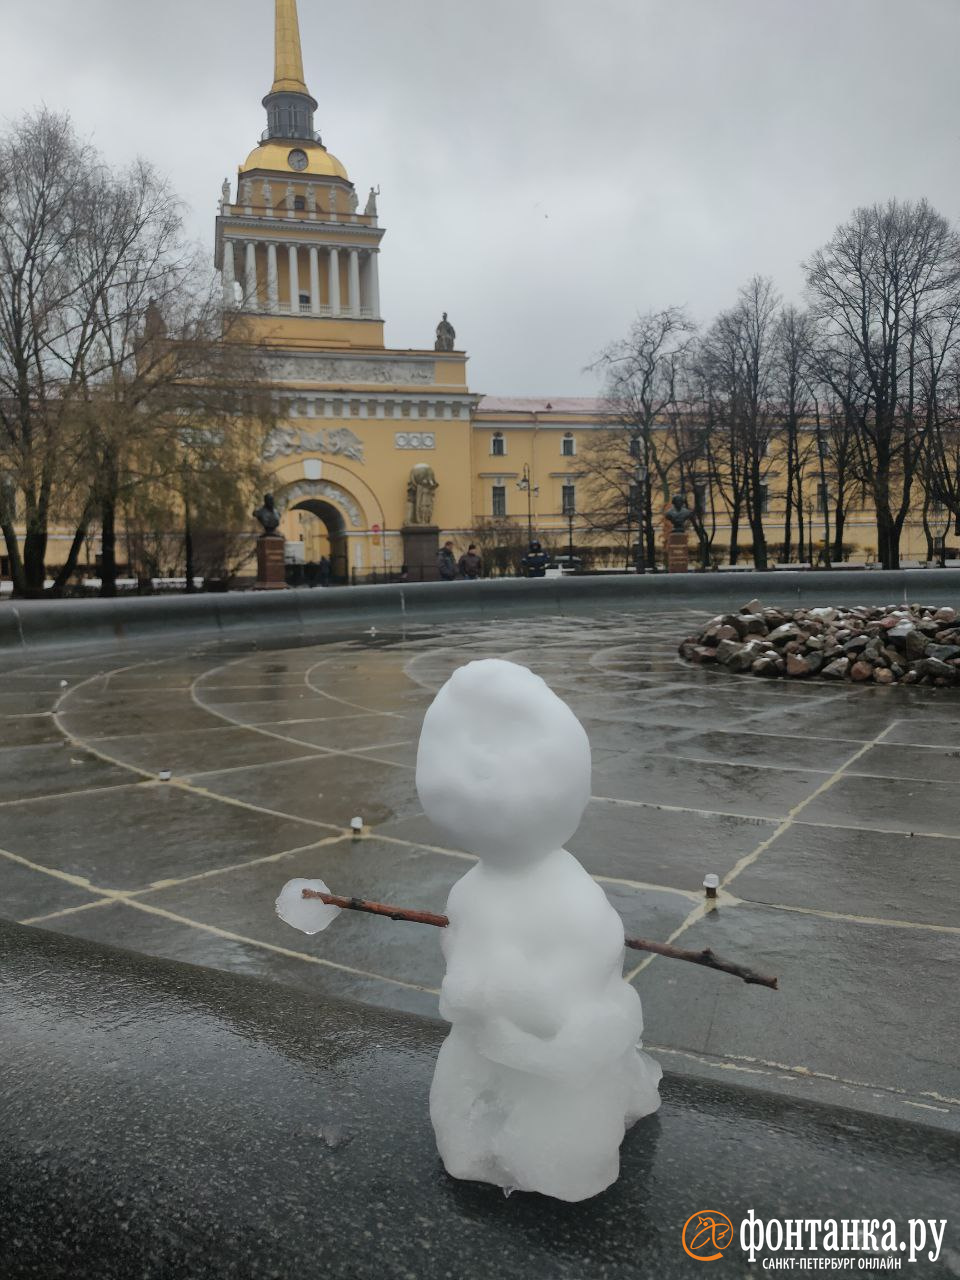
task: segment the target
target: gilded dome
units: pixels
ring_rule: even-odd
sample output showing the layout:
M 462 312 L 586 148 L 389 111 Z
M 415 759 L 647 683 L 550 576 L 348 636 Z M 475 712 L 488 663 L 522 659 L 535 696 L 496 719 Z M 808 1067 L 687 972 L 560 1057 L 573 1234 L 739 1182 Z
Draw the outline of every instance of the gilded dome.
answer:
M 272 139 L 254 149 L 240 167 L 240 174 L 253 170 L 264 170 L 280 173 L 294 177 L 298 175 L 333 176 L 349 181 L 346 170 L 340 161 L 319 144 L 307 141 Z M 291 164 L 290 157 L 294 152 L 306 157 L 307 163 Z

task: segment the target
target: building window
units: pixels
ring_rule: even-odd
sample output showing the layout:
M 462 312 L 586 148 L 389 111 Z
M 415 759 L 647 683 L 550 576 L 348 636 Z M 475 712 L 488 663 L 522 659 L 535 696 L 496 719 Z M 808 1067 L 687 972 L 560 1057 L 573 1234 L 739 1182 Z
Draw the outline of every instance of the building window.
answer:
M 506 487 L 503 485 L 494 485 L 492 488 L 492 511 L 493 517 L 505 517 L 507 513 L 506 510 Z
M 575 438 L 571 432 L 566 432 L 562 439 L 562 447 L 561 451 L 562 455 L 568 457 L 575 456 Z
M 575 485 L 571 483 L 562 485 L 562 513 L 565 517 L 576 513 Z
M 694 501 L 694 511 L 702 516 L 706 512 L 707 486 L 705 483 L 695 481 L 692 486 Z
M 769 485 L 764 483 L 759 485 L 760 511 L 761 514 L 769 514 Z
M 816 509 L 818 514 L 822 514 L 826 513 L 829 496 L 828 488 L 824 484 L 820 483 L 817 487 Z
M 306 205 L 305 197 L 301 196 L 294 196 L 294 207 L 295 211 L 305 211 Z
M 502 432 L 495 432 L 491 439 L 491 449 L 490 451 L 492 456 L 505 456 L 505 441 Z
M 310 305 L 310 294 L 300 292 L 299 297 L 299 301 L 301 305 Z

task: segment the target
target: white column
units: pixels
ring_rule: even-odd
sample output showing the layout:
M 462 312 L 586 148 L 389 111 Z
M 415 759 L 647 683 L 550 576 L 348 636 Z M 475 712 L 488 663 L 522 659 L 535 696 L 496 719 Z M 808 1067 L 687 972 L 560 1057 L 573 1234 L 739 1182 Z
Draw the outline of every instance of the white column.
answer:
M 350 315 L 358 317 L 360 314 L 359 252 L 357 249 L 350 249 L 349 254 L 349 263 L 348 284 L 349 288 L 348 301 L 348 308 Z
M 290 306 L 292 315 L 298 315 L 300 311 L 299 295 L 300 291 L 299 276 L 298 247 L 294 244 L 289 244 L 288 249 L 289 283 L 290 293 Z
M 328 264 L 329 274 L 329 295 L 331 314 L 336 317 L 341 314 L 339 250 L 332 247 L 329 252 L 329 260 Z
M 278 311 L 279 302 L 277 253 L 277 245 L 273 242 L 269 242 L 267 248 L 267 277 L 268 311 L 274 314 Z
M 224 236 L 223 245 L 222 272 L 223 306 L 225 310 L 234 308 L 236 304 L 235 299 L 235 282 L 236 278 L 235 269 L 234 242 Z
M 380 319 L 380 298 L 378 269 L 379 253 L 372 250 L 369 255 L 368 274 L 369 304 L 374 319 Z
M 315 315 L 321 315 L 321 301 L 318 248 L 314 246 L 309 246 L 311 312 Z
M 246 241 L 245 257 L 244 307 L 251 311 L 258 311 L 257 271 L 256 266 L 256 241 Z

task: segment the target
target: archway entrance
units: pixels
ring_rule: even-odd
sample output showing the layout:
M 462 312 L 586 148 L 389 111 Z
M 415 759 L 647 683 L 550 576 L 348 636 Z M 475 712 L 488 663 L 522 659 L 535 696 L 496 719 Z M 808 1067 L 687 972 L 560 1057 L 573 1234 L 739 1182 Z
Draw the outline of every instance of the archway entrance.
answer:
M 325 557 L 329 564 L 329 582 L 346 583 L 349 577 L 349 566 L 346 527 L 343 516 L 334 505 L 321 499 L 305 498 L 288 509 L 296 514 L 304 547 L 304 575 L 308 582 L 321 581 L 320 565 Z

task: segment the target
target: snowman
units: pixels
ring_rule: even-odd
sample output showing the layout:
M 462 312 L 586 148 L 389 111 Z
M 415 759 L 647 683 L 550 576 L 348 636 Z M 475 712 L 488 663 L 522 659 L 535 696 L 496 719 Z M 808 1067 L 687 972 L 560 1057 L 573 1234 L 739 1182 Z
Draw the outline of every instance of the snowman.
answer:
M 450 892 L 442 944 L 446 964 L 439 1009 L 452 1028 L 440 1051 L 430 1095 L 430 1112 L 442 1161 L 451 1176 L 540 1193 L 571 1202 L 595 1196 L 618 1178 L 620 1145 L 627 1127 L 659 1107 L 660 1066 L 641 1051 L 642 1013 L 638 993 L 622 979 L 623 924 L 598 885 L 563 845 L 576 831 L 590 795 L 591 759 L 587 734 L 568 706 L 528 669 L 504 660 L 483 660 L 459 668 L 438 693 L 425 717 L 418 750 L 416 784 L 426 814 L 451 842 L 480 859 Z

